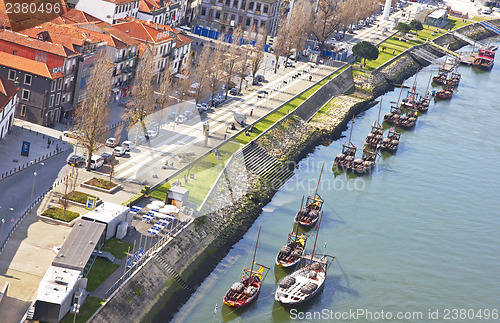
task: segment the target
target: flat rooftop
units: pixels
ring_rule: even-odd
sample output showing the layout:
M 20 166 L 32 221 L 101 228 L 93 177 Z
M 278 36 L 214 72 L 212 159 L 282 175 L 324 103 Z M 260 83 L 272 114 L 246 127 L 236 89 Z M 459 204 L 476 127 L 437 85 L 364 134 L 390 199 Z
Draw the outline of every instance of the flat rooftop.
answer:
M 80 219 L 76 223 L 52 263 L 52 266 L 58 266 L 70 269 L 83 271 L 86 264 L 91 256 L 93 251 L 96 247 L 106 227 L 106 225 L 102 223 L 89 221 Z
M 40 283 L 38 293 L 36 299 L 45 302 L 55 304 L 62 304 L 67 297 L 73 290 L 75 285 L 78 283 L 78 279 L 81 273 L 80 271 L 65 268 L 50 266 Z
M 109 202 L 103 202 L 102 204 L 83 216 L 83 218 L 89 219 L 97 221 L 104 223 L 110 223 L 113 219 L 122 214 L 129 211 L 129 207 L 122 205 Z

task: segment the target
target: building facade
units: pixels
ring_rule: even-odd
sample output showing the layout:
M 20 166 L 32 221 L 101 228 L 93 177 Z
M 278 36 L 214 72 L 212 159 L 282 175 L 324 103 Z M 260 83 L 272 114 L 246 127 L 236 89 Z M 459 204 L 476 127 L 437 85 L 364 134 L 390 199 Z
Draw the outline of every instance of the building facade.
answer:
M 101 20 L 114 25 L 117 21 L 126 17 L 136 17 L 139 9 L 139 0 L 87 0 L 81 1 L 73 0 L 69 0 L 68 4 L 79 10 L 83 11 Z
M 12 126 L 14 121 L 15 111 L 17 104 L 17 93 L 18 89 L 15 84 L 11 82 L 6 78 L 0 75 L 0 140 L 4 138 Z
M 239 25 L 246 31 L 263 27 L 266 29 L 268 35 L 274 37 L 276 34 L 279 20 L 281 0 L 261 0 L 257 1 L 253 0 L 202 0 L 195 17 L 194 24 L 212 30 L 231 35 Z
M 167 24 L 173 26 L 177 26 L 181 23 L 182 17 L 181 5 L 181 1 L 177 0 L 170 1 L 164 0 L 140 0 L 139 5 L 139 10 L 137 14 L 137 18 L 155 23 L 163 24 Z

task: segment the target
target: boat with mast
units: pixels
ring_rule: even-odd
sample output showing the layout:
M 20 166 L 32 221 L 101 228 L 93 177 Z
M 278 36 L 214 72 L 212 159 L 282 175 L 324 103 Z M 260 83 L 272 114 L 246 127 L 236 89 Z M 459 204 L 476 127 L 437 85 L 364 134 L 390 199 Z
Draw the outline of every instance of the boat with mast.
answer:
M 480 69 L 487 70 L 491 70 L 494 64 L 495 52 L 494 50 L 488 49 L 479 49 L 478 55 L 475 58 L 472 64 L 472 66 Z
M 448 54 L 446 54 L 445 60 L 442 67 L 440 68 L 438 73 L 437 75 L 432 77 L 432 82 L 440 85 L 444 85 L 447 78 L 448 78 L 448 74 L 449 70 L 446 67 L 447 62 L 448 58 Z
M 370 172 L 373 168 L 375 164 L 377 153 L 378 152 L 370 150 L 366 148 L 363 150 L 363 154 L 362 158 L 357 159 L 356 158 L 352 164 L 352 167 L 348 170 L 350 171 L 357 174 L 366 174 Z
M 414 108 L 409 109 L 406 114 L 401 116 L 398 121 L 399 126 L 404 129 L 409 129 L 415 126 L 418 116 L 418 111 L 417 109 L 413 107 Z
M 381 124 L 380 123 L 380 115 L 382 103 L 382 99 L 381 97 L 379 111 L 377 121 L 372 125 L 371 130 L 371 131 L 367 136 L 365 140 L 365 146 L 366 146 L 371 149 L 376 150 L 378 149 L 383 139 L 383 128 Z
M 313 196 L 308 196 L 304 208 L 301 203 L 301 207 L 294 218 L 294 222 L 298 224 L 306 227 L 310 227 L 316 224 L 318 220 L 324 202 L 319 194 L 317 194 L 325 162 L 323 163 L 318 180 L 316 188 L 314 192 Z
M 307 236 L 303 234 L 299 236 L 298 231 L 299 226 L 297 225 L 296 232 L 292 232 L 288 234 L 287 244 L 280 249 L 276 257 L 276 265 L 281 267 L 288 268 L 296 265 L 304 254 Z
M 397 130 L 397 121 L 394 126 L 394 127 L 389 130 L 388 135 L 383 141 L 380 148 L 383 151 L 394 152 L 398 149 L 400 137 L 401 135 Z
M 357 149 L 351 141 L 353 126 L 354 118 L 353 116 L 351 123 L 351 127 L 350 132 L 349 139 L 347 143 L 345 141 L 342 146 L 342 150 L 341 154 L 338 154 L 334 159 L 334 166 L 343 170 L 347 170 L 355 158 L 356 151 Z
M 404 86 L 404 81 L 401 87 L 400 94 L 399 94 L 397 102 L 390 101 L 394 105 L 391 105 L 390 112 L 384 115 L 384 122 L 385 122 L 392 125 L 393 124 L 398 120 L 401 114 L 401 107 L 399 103 Z
M 311 255 L 305 255 L 301 257 L 298 269 L 289 275 L 286 276 L 279 284 L 275 294 L 275 300 L 285 306 L 294 306 L 302 304 L 313 298 L 324 286 L 329 266 L 334 257 L 326 254 L 316 254 L 315 251 L 323 213 L 321 212 L 313 248 Z
M 265 276 L 264 270 L 268 271 L 270 268 L 260 264 L 255 263 L 256 252 L 261 228 L 259 227 L 257 238 L 252 261 L 251 268 L 244 267 L 241 281 L 234 283 L 229 290 L 228 290 L 223 298 L 223 302 L 228 306 L 238 308 L 246 305 L 253 301 L 258 295 L 260 291 L 264 276 Z M 254 266 L 258 266 L 256 270 L 254 270 Z
M 429 86 L 431 82 L 431 80 L 432 74 L 429 78 L 429 79 L 425 93 L 425 95 L 419 95 L 419 98 L 416 103 L 416 106 L 419 112 L 427 112 L 430 104 L 429 90 Z
M 444 89 L 436 90 L 433 91 L 432 94 L 435 97 L 439 99 L 444 100 L 451 99 L 454 93 L 454 88 L 451 83 L 452 82 L 446 82 L 445 87 Z

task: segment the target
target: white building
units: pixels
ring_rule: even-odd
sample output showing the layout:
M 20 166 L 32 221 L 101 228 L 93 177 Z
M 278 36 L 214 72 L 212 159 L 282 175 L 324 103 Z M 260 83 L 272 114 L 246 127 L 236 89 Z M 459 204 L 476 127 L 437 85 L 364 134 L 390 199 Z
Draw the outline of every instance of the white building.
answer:
M 172 26 L 176 26 L 180 24 L 183 14 L 181 7 L 181 3 L 177 0 L 140 0 L 139 5 L 139 10 L 137 16 L 137 18 L 155 23 L 163 24 L 167 24 Z
M 122 19 L 128 16 L 132 17 L 136 17 L 139 9 L 139 0 L 86 0 L 82 1 L 74 0 L 69 0 L 67 5 L 73 6 L 77 9 L 85 12 L 108 23 L 112 24 L 116 23 L 120 19 Z
M 17 103 L 17 93 L 18 89 L 17 86 L 0 75 L 0 140 L 4 138 L 13 125 L 14 119 L 14 114 L 16 109 Z
M 65 268 L 50 266 L 40 283 L 35 303 L 35 310 L 33 318 L 35 320 L 44 322 L 55 323 L 59 322 L 70 310 L 73 303 L 74 294 L 78 289 L 79 285 L 80 271 Z
M 105 234 L 106 240 L 112 238 L 116 234 L 118 226 L 121 222 L 126 222 L 131 226 L 132 214 L 129 214 L 129 207 L 122 205 L 116 204 L 109 202 L 104 202 L 93 210 L 86 214 L 82 216 L 82 220 L 93 221 L 106 224 Z

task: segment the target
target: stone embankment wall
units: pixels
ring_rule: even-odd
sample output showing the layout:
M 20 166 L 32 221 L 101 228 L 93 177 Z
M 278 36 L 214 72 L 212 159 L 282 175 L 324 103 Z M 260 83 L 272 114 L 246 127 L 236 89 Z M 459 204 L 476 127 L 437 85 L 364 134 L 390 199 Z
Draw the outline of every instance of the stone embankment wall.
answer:
M 253 175 L 247 173 L 240 175 L 251 180 L 249 191 L 234 204 L 197 219 L 161 250 L 158 255 L 145 264 L 141 271 L 128 281 L 95 315 L 89 322 L 138 322 L 146 316 L 151 317 L 161 309 L 161 320 L 168 321 L 189 297 L 196 288 L 245 233 L 274 195 L 275 191 Z M 373 73 L 366 73 L 351 69 L 338 80 L 320 91 L 312 99 L 308 100 L 304 113 L 298 116 L 292 116 L 260 138 L 258 143 L 272 155 L 284 161 L 298 161 L 320 144 L 326 144 L 339 137 L 353 115 L 370 106 L 373 99 L 393 88 L 393 84 L 400 83 L 415 73 L 424 63 L 417 60 L 409 54 L 403 54 L 399 58 Z M 492 32 L 481 26 L 474 25 L 460 30 L 464 35 L 477 40 L 492 36 Z M 467 44 L 453 35 L 444 35 L 434 41 L 443 47 L 450 43 L 450 49 L 455 50 Z M 317 111 L 325 102 L 329 103 L 309 123 L 305 122 L 312 111 Z M 439 56 L 444 55 L 428 44 L 427 50 Z M 329 101 L 332 96 L 348 91 L 355 91 L 349 95 L 340 95 Z M 500 27 L 500 20 L 489 22 L 496 27 Z M 188 283 L 179 285 L 179 278 Z M 177 272 L 181 277 L 173 279 Z M 174 275 L 167 267 L 175 271 Z

